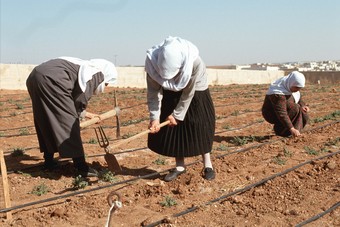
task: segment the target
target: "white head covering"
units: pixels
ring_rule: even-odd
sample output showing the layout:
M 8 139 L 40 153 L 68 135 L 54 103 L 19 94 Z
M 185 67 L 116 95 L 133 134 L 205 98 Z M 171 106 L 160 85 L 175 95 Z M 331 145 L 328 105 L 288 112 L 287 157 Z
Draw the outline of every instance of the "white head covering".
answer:
M 86 88 L 87 82 L 92 79 L 93 75 L 99 72 L 102 72 L 104 76 L 104 80 L 96 89 L 95 94 L 98 94 L 104 92 L 105 84 L 105 83 L 114 84 L 116 81 L 117 77 L 117 73 L 116 68 L 113 63 L 104 59 L 99 59 L 83 60 L 78 58 L 70 57 L 60 57 L 58 58 L 63 59 L 78 65 L 80 65 L 80 68 L 78 74 L 78 83 L 82 91 L 85 92 Z
M 195 45 L 188 41 L 177 37 L 173 37 L 169 36 L 161 43 L 147 50 L 147 55 L 145 65 L 145 69 L 152 79 L 156 81 L 159 84 L 165 89 L 175 91 L 179 91 L 186 87 L 190 79 L 192 72 L 193 68 L 193 64 L 199 55 L 198 49 Z
M 294 71 L 289 74 L 288 75 L 281 78 L 280 78 L 271 84 L 267 92 L 267 95 L 275 94 L 284 95 L 293 95 L 296 103 L 300 100 L 300 96 L 301 96 L 299 91 L 295 92 L 290 92 L 290 88 L 294 86 L 302 88 L 305 86 L 305 76 L 301 73 L 297 71 Z

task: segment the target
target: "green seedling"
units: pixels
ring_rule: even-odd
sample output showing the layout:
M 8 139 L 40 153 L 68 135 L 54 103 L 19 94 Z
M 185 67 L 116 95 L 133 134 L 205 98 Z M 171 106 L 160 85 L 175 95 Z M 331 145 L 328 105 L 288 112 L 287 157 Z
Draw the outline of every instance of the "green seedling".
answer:
M 24 108 L 23 104 L 18 104 L 17 102 L 16 107 L 17 105 L 17 109 L 24 109 Z
M 304 148 L 306 152 L 310 155 L 319 155 L 319 152 L 313 148 L 311 148 L 307 146 L 304 147 Z
M 27 127 L 23 128 L 22 127 L 19 131 L 19 134 L 22 135 L 29 135 L 29 131 Z
M 21 171 L 17 171 L 17 173 L 23 175 L 21 176 L 30 177 L 33 175 L 26 173 L 25 173 Z
M 137 134 L 135 133 L 129 133 L 131 132 L 128 133 L 123 135 L 122 138 L 122 139 L 126 139 L 135 135 Z
M 235 111 L 231 113 L 231 116 L 237 116 L 241 113 L 240 112 L 239 110 L 235 110 Z
M 219 145 L 216 149 L 216 150 L 221 151 L 227 151 L 228 149 L 228 147 L 227 146 L 223 144 L 219 144 Z
M 76 176 L 73 181 L 73 188 L 76 190 L 83 189 L 88 186 L 88 182 L 80 175 L 78 176 Z
M 286 160 L 279 156 L 275 156 L 277 157 L 274 157 L 273 162 L 279 165 L 285 165 L 286 164 Z
M 231 143 L 235 145 L 240 146 L 247 144 L 249 140 L 247 137 L 241 137 L 243 138 L 236 136 L 231 140 Z
M 98 142 L 96 139 L 92 138 L 91 137 L 88 143 L 91 144 L 97 144 Z
M 100 171 L 99 174 L 99 179 L 103 180 L 101 181 L 113 183 L 118 181 L 118 180 L 111 171 L 107 170 L 102 170 L 104 171 Z
M 223 125 L 223 127 L 222 128 L 227 130 L 232 128 L 231 127 L 231 126 L 227 124 L 228 125 Z
M 31 190 L 31 194 L 34 194 L 40 196 L 44 194 L 45 194 L 50 191 L 47 186 L 43 183 L 39 185 L 34 187 L 32 191 Z
M 284 147 L 284 156 L 287 157 L 292 157 L 292 155 L 293 155 L 291 151 L 288 150 L 288 148 Z
M 166 197 L 165 195 L 164 201 L 160 202 L 160 205 L 164 207 L 170 207 L 176 205 L 177 205 L 177 204 L 176 200 L 171 197 L 167 195 Z
M 153 162 L 154 164 L 159 165 L 165 165 L 166 163 L 166 161 L 164 157 L 159 157 L 154 161 Z

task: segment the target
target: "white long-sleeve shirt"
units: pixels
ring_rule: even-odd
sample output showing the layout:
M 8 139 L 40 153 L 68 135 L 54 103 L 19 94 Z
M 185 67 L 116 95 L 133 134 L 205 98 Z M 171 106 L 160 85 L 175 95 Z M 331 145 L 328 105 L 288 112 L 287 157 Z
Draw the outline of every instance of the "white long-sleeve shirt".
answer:
M 194 62 L 192 74 L 190 79 L 186 87 L 182 90 L 182 94 L 180 99 L 176 107 L 173 112 L 173 115 L 175 119 L 182 121 L 184 120 L 185 116 L 195 92 L 196 91 L 202 91 L 207 89 L 208 87 L 206 68 L 205 64 L 199 56 Z M 163 95 L 163 88 L 154 80 L 147 74 L 147 98 L 148 106 L 150 114 L 150 120 L 159 120 L 160 117 L 161 103 Z

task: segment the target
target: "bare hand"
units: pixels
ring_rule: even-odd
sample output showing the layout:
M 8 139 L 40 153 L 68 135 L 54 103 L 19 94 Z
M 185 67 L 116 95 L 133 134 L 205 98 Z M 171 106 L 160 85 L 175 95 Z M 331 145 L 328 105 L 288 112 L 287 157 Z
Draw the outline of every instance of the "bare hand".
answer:
M 309 107 L 307 106 L 303 106 L 302 109 L 303 112 L 306 113 L 310 111 Z
M 301 135 L 301 133 L 299 132 L 300 131 L 294 128 L 291 128 L 290 131 L 292 135 L 292 136 L 297 137 Z
M 172 127 L 177 125 L 177 120 L 171 115 L 170 114 L 167 118 L 167 120 L 169 120 L 170 121 L 169 126 Z
M 100 123 L 101 121 L 100 115 L 87 112 L 86 113 L 85 117 L 91 119 L 95 118 L 96 117 L 99 119 L 97 123 Z
M 160 130 L 159 123 L 160 125 L 159 120 L 153 120 L 151 121 L 150 122 L 148 127 L 150 131 L 150 133 L 151 133 L 153 134 L 158 132 Z

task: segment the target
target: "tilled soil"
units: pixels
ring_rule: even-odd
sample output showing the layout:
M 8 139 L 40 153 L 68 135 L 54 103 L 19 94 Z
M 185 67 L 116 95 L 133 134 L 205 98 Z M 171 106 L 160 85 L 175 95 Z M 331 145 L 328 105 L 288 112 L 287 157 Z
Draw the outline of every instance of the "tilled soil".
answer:
M 164 182 L 163 177 L 174 165 L 174 160 L 154 153 L 146 147 L 146 135 L 114 149 L 117 158 L 124 171 L 118 174 L 109 174 L 105 177 L 84 179 L 80 184 L 75 184 L 76 176 L 70 160 L 60 159 L 61 167 L 53 171 L 44 171 L 41 166 L 43 162 L 35 132 L 30 100 L 26 91 L 0 90 L 0 145 L 5 154 L 11 200 L 12 220 L 7 220 L 3 196 L 0 200 L 0 226 L 104 226 L 110 216 L 112 226 L 292 226 L 308 224 L 308 226 L 340 226 L 340 170 L 339 166 L 340 126 L 340 84 L 330 85 L 308 85 L 302 92 L 303 97 L 310 107 L 310 121 L 300 138 L 282 138 L 274 135 L 271 125 L 263 121 L 260 110 L 268 85 L 239 85 L 217 86 L 210 88 L 216 110 L 217 122 L 212 154 L 213 164 L 217 174 L 213 181 L 207 181 L 202 178 L 202 168 L 201 157 L 186 158 L 187 172 L 172 182 Z M 118 106 L 122 109 L 119 117 L 121 138 L 117 138 L 117 121 L 115 117 L 105 120 L 98 124 L 82 129 L 82 136 L 88 163 L 103 174 L 107 169 L 107 164 L 103 158 L 104 150 L 99 146 L 93 128 L 102 125 L 112 145 L 147 129 L 148 117 L 145 89 L 117 88 L 116 95 Z M 88 107 L 88 112 L 103 113 L 114 108 L 114 88 L 108 88 L 106 93 L 92 98 Z M 109 215 L 110 206 L 107 199 L 110 193 L 116 196 L 109 197 L 114 203 L 111 215 Z M 75 185 L 79 186 L 87 182 L 85 188 L 76 189 Z M 318 214 L 317 220 L 310 220 Z M 5 187 L 0 183 L 1 190 Z

